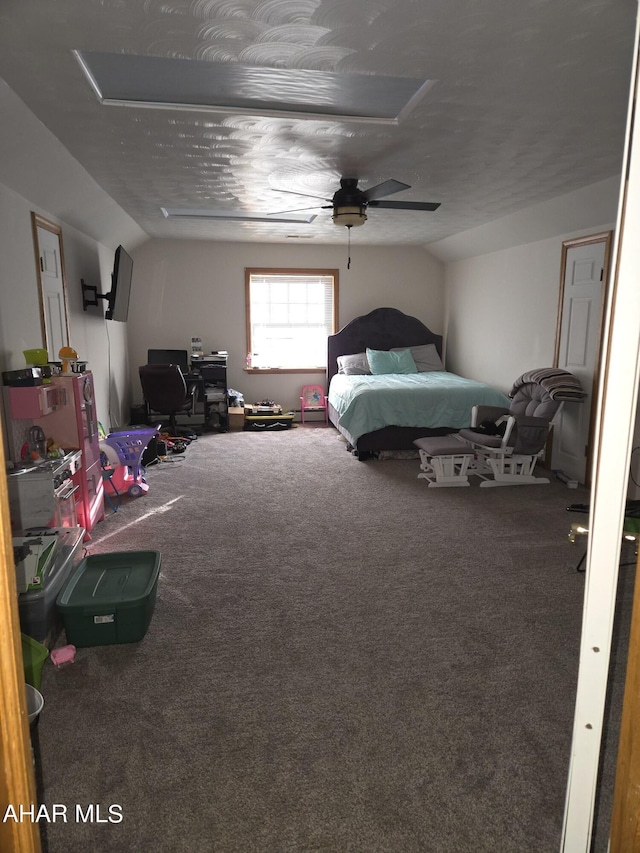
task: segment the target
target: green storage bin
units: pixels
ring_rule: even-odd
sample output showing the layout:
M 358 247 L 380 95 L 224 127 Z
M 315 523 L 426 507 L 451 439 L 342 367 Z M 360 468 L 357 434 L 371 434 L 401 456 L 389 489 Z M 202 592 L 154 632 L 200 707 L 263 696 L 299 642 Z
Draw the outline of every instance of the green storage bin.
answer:
M 145 636 L 153 614 L 161 562 L 159 551 L 130 551 L 89 556 L 81 561 L 58 596 L 57 605 L 63 620 L 68 642 L 79 647 L 127 643 L 139 641 Z
M 39 642 L 23 633 L 21 634 L 22 644 L 23 664 L 26 683 L 39 690 L 41 683 L 42 671 L 49 652 L 47 648 Z

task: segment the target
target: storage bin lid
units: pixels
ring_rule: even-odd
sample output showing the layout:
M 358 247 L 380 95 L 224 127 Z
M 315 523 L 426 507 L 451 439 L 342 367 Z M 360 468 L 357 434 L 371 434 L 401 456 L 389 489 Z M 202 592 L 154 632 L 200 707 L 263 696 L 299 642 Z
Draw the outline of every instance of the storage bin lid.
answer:
M 85 531 L 80 527 L 58 529 L 57 540 L 57 545 L 53 562 L 43 576 L 43 586 L 39 589 L 29 590 L 19 595 L 19 602 L 21 606 L 32 607 L 55 600 L 63 585 L 69 573 L 70 564 L 74 561 L 81 547 Z
M 118 552 L 90 556 L 81 561 L 62 590 L 57 601 L 58 608 L 63 611 L 81 608 L 124 606 L 133 605 L 148 597 L 157 581 L 160 569 L 161 557 L 159 551 L 133 551 L 129 552 Z

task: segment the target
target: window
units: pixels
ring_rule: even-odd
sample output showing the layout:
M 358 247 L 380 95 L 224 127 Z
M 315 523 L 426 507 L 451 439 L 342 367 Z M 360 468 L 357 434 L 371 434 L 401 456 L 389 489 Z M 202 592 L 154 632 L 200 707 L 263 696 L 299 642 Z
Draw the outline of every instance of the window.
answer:
M 251 355 L 251 369 L 257 369 L 306 372 L 327 369 L 327 337 L 336 331 L 338 283 L 338 270 L 314 269 L 269 269 L 247 268 L 245 274 L 247 317 L 247 339 L 248 351 Z

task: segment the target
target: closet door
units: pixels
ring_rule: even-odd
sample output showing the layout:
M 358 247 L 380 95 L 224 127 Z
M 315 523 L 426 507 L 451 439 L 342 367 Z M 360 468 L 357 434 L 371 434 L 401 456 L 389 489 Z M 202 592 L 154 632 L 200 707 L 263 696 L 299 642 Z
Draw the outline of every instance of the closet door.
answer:
M 562 470 L 572 479 L 584 484 L 589 484 L 590 472 L 593 416 L 597 383 L 597 369 L 601 348 L 601 329 L 608 274 L 611 232 L 563 243 L 560 297 L 555 366 L 568 370 L 579 379 L 588 395 L 582 403 L 565 403 L 555 424 L 553 433 L 552 468 Z
M 48 352 L 49 360 L 57 360 L 60 349 L 68 344 L 69 338 L 65 278 L 61 228 L 32 212 L 32 225 L 34 237 L 44 345 Z

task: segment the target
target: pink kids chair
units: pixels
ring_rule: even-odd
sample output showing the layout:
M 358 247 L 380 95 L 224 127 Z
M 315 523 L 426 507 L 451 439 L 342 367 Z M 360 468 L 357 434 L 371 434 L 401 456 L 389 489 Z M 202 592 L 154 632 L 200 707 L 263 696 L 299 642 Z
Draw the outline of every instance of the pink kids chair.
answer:
M 326 425 L 328 425 L 328 416 L 327 397 L 322 386 L 318 385 L 307 385 L 302 388 L 300 400 L 301 406 L 301 422 L 305 424 L 305 413 L 311 411 L 318 412 L 320 411 L 324 413 L 324 420 Z

